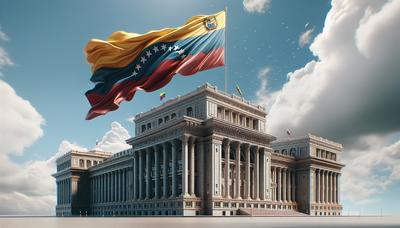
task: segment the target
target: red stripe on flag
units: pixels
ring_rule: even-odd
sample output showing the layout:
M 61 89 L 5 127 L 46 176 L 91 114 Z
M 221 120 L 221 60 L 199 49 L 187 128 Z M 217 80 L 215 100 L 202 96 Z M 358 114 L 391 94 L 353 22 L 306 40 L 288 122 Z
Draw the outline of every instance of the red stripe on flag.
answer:
M 94 104 L 88 113 L 86 119 L 92 119 L 100 115 L 103 115 L 110 111 L 118 109 L 120 103 L 125 100 L 130 101 L 133 97 L 135 93 L 139 88 L 144 90 L 147 92 L 152 92 L 163 87 L 170 82 L 173 76 L 178 73 L 185 76 L 189 76 L 201 71 L 224 65 L 224 48 L 218 48 L 206 54 L 201 52 L 194 55 L 190 55 L 181 60 L 164 60 L 151 75 L 138 81 L 124 82 L 116 84 L 113 87 L 108 93 L 102 96 L 94 94 L 87 94 L 89 102 Z

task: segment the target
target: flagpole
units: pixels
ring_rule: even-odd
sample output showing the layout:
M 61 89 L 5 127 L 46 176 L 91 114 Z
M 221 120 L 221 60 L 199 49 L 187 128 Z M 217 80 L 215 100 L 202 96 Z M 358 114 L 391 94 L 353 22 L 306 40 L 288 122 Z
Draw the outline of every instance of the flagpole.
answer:
M 225 7 L 225 34 L 224 51 L 224 63 L 225 67 L 224 71 L 224 88 L 226 94 L 227 92 L 228 82 L 227 69 L 228 71 L 227 62 L 227 36 L 228 18 L 227 20 L 228 9 L 226 5 Z

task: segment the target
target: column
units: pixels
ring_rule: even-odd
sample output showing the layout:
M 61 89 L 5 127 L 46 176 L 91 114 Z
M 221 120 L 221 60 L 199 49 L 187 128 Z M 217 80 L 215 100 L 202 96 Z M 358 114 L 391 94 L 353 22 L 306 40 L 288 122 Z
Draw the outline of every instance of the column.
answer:
M 114 171 L 112 172 L 111 173 L 111 187 L 110 185 L 111 191 L 111 200 L 113 203 L 116 199 L 116 189 L 117 191 L 116 187 L 117 189 L 116 182 L 116 172 Z
M 319 171 L 318 168 L 315 172 L 316 174 L 315 179 L 316 193 L 315 202 L 318 203 L 319 203 L 320 194 L 319 187 L 320 182 L 319 179 Z
M 273 166 L 271 166 L 271 186 L 275 186 L 275 167 Z M 275 201 L 275 187 L 271 188 L 271 200 L 274 201 Z
M 278 175 L 278 197 L 277 201 L 282 202 L 282 169 L 280 168 L 278 168 L 278 173 L 277 171 Z
M 155 189 L 154 198 L 157 199 L 160 197 L 159 190 L 160 189 L 159 182 L 160 178 L 159 173 L 159 152 L 157 147 L 154 147 L 154 160 L 155 166 L 154 170 L 155 174 Z
M 319 198 L 319 203 L 323 203 L 323 170 L 319 170 L 319 193 L 320 191 Z
M 288 202 L 292 202 L 291 194 L 292 190 L 291 181 L 291 172 L 292 172 L 289 168 L 288 173 L 287 188 L 288 189 L 287 193 L 288 191 L 287 198 Z
M 333 174 L 333 203 L 335 204 L 337 203 L 336 192 L 337 187 L 336 186 L 337 182 L 336 184 L 336 175 L 338 174 L 334 173 Z
M 330 200 L 329 198 L 331 205 L 333 202 L 333 172 L 330 172 L 330 183 L 329 181 L 330 185 Z
M 150 167 L 150 157 L 151 149 L 149 146 L 146 151 L 146 184 L 145 197 L 146 199 L 150 199 L 150 190 L 151 184 L 150 186 L 151 178 L 151 174 L 150 176 L 151 171 Z
M 182 196 L 185 197 L 189 196 L 188 189 L 188 138 L 187 136 L 183 136 L 182 139 L 182 180 Z
M 249 145 L 245 148 L 246 158 L 246 199 L 251 199 L 250 188 L 251 184 L 250 171 L 250 162 L 251 158 L 250 151 L 250 147 Z
M 254 178 L 255 176 L 255 182 L 254 189 L 255 195 L 254 199 L 257 200 L 259 200 L 259 151 L 258 146 L 255 146 L 255 173 Z
M 144 175 L 143 156 L 143 151 L 145 150 L 140 150 L 139 152 L 138 150 L 139 158 L 139 176 L 139 193 L 138 200 L 143 199 L 144 192 L 143 191 L 144 185 L 143 187 L 144 179 Z
M 236 149 L 236 171 L 235 194 L 235 198 L 237 199 L 241 199 L 240 188 L 241 181 L 240 178 L 240 145 L 241 145 L 240 142 L 237 142 Z
M 332 198 L 332 185 L 331 172 L 329 171 L 327 175 L 328 181 L 328 202 L 329 204 L 333 202 L 331 200 Z
M 282 172 L 283 179 L 282 183 L 283 191 L 283 199 L 281 199 L 285 202 L 287 202 L 287 197 L 286 199 L 287 193 L 287 169 L 283 169 Z
M 177 142 L 173 140 L 171 149 L 172 155 L 172 197 L 176 197 L 177 195 L 177 171 L 176 167 L 177 161 L 177 151 L 176 146 L 177 148 Z
M 224 147 L 225 157 L 225 171 L 224 169 L 225 175 L 224 175 L 225 177 L 225 197 L 226 199 L 230 199 L 230 182 L 229 178 L 230 166 L 230 141 L 226 139 L 224 142 L 225 143 Z
M 204 153 L 205 155 L 204 148 L 204 142 L 199 141 L 197 145 L 198 145 L 198 151 L 197 149 L 198 157 L 198 184 L 199 182 L 198 189 L 198 197 L 204 198 L 204 179 L 205 174 L 204 167 Z
M 124 170 L 123 168 L 122 175 L 122 187 L 123 185 L 122 192 L 122 201 L 126 201 L 126 191 L 127 187 L 126 180 L 126 169 L 127 171 L 126 167 Z
M 328 172 L 327 170 L 325 173 L 325 203 L 328 203 L 329 201 L 329 197 L 328 192 L 329 194 L 329 188 L 327 187 L 329 187 Z
M 261 200 L 265 200 L 266 191 L 266 175 L 267 177 L 266 168 L 266 150 L 265 148 L 261 148 L 260 155 L 260 190 Z
M 322 203 L 326 203 L 325 196 L 326 187 L 325 174 L 326 174 L 324 170 L 322 172 L 322 198 L 321 196 L 322 200 Z
M 296 190 L 295 179 L 296 175 L 295 177 L 295 172 L 293 171 L 291 175 L 292 175 L 291 182 L 292 180 L 292 185 L 291 183 L 292 189 L 292 201 L 296 201 Z
M 137 196 L 138 192 L 137 188 L 138 186 L 138 182 L 137 184 L 138 178 L 138 165 L 137 167 L 138 161 L 138 155 L 139 151 L 134 151 L 133 162 L 133 193 L 133 197 L 132 197 L 135 202 L 138 198 Z
M 120 177 L 121 179 L 120 170 L 116 170 L 115 172 L 116 182 L 116 192 L 115 197 L 116 197 L 115 201 L 117 202 L 120 201 L 121 193 L 120 195 L 121 191 L 121 182 Z
M 193 137 L 192 138 L 190 148 L 191 148 L 190 153 L 190 194 L 191 196 L 195 196 L 195 141 Z
M 341 180 L 341 175 L 339 172 L 337 175 L 337 194 L 336 192 L 337 196 L 337 204 L 340 204 L 341 200 L 341 196 L 340 193 L 341 189 L 340 178 Z
M 165 143 L 163 144 L 162 144 L 163 162 L 163 198 L 167 198 L 168 196 L 168 185 L 169 187 L 168 178 L 168 162 L 167 145 L 169 144 Z

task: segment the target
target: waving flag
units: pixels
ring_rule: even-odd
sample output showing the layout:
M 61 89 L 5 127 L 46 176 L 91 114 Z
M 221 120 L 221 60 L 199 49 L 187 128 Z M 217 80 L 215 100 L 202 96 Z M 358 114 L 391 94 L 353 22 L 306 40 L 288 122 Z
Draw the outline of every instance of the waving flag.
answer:
M 176 28 L 169 28 L 149 32 L 143 35 L 119 31 L 112 34 L 107 41 L 94 39 L 89 42 L 85 49 L 87 60 L 92 67 L 93 74 L 90 80 L 96 84 L 94 88 L 86 92 L 86 96 L 92 106 L 87 115 L 86 119 L 91 119 L 117 109 L 122 101 L 131 100 L 138 89 L 150 92 L 160 89 L 170 81 L 174 75 L 178 73 L 185 76 L 192 75 L 200 71 L 224 65 L 225 18 L 225 11 L 213 15 L 195 16 L 188 20 L 183 26 Z

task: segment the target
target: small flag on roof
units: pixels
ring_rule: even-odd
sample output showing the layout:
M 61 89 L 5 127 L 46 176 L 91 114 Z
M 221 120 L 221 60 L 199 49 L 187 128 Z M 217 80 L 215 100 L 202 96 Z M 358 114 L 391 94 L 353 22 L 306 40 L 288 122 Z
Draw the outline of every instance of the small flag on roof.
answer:
M 236 84 L 236 89 L 238 93 L 239 93 L 242 98 L 243 96 L 243 94 L 238 84 Z
M 161 92 L 160 95 L 160 101 L 161 101 L 166 97 L 166 93 L 165 92 Z
M 287 128 L 286 131 L 287 135 L 291 136 L 292 134 L 289 128 Z

